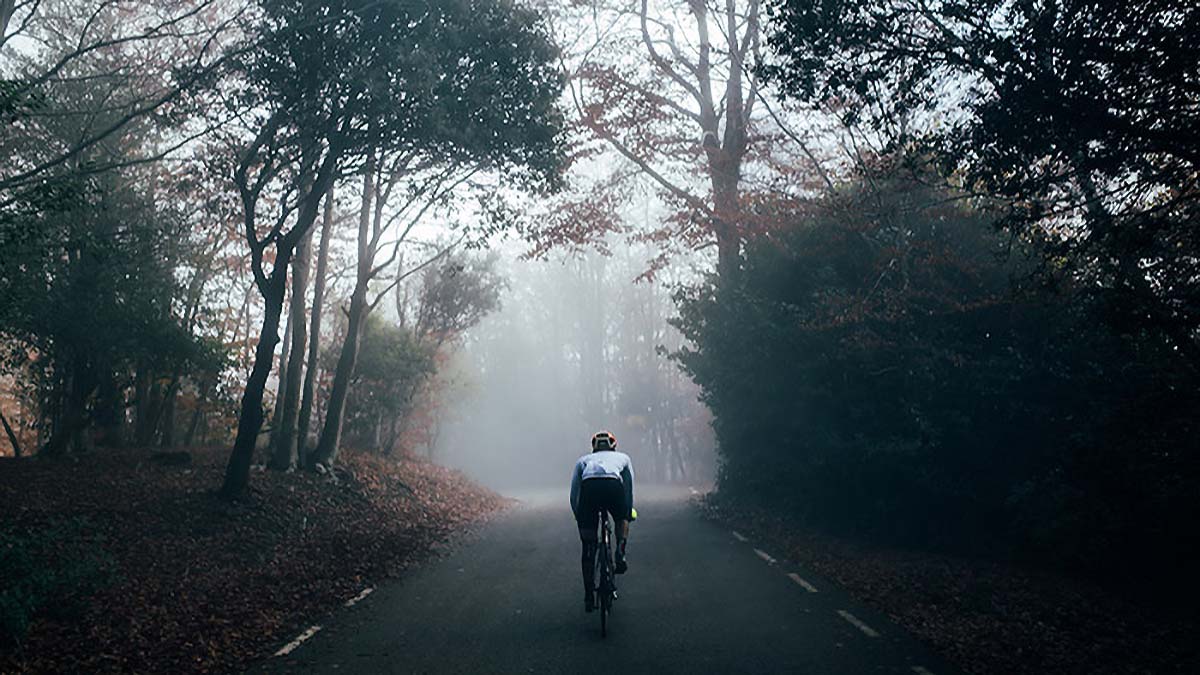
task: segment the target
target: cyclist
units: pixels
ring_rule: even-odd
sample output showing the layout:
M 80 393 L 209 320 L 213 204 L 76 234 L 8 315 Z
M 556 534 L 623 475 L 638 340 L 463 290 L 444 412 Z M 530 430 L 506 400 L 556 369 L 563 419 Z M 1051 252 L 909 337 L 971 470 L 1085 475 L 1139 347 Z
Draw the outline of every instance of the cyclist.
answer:
M 603 510 L 611 514 L 616 524 L 617 546 L 615 572 L 622 575 L 627 570 L 626 547 L 633 504 L 633 477 L 632 462 L 627 454 L 616 451 L 616 438 L 606 430 L 595 434 L 591 440 L 592 452 L 581 457 L 575 465 L 570 489 L 570 503 L 576 518 L 582 543 L 581 565 L 585 590 L 585 611 L 590 612 L 595 608 L 594 587 L 595 559 L 598 547 L 598 521 Z

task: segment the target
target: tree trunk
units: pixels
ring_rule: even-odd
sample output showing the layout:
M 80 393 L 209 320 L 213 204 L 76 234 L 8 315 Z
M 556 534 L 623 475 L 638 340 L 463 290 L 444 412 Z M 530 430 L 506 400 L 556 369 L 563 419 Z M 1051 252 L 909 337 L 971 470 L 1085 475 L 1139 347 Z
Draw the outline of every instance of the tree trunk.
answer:
M 287 370 L 293 323 L 290 316 L 285 321 L 281 312 L 281 321 L 284 325 L 284 332 L 279 360 L 279 373 L 270 422 L 268 448 L 275 448 L 281 426 L 282 405 L 287 378 Z M 287 293 L 285 288 L 284 304 L 288 301 Z
M 306 318 L 305 303 L 310 265 L 310 254 L 312 235 L 311 230 L 309 235 L 300 241 L 293 263 L 293 278 L 289 316 L 291 327 L 291 339 L 282 407 L 273 455 L 269 464 L 273 469 L 285 471 L 294 469 L 297 464 L 297 432 L 300 392 L 306 343 Z
M 147 430 L 152 416 L 151 405 L 151 378 L 148 367 L 140 360 L 135 366 L 134 381 L 134 399 L 133 403 L 134 413 L 133 442 L 135 446 L 144 446 L 149 434 Z
M 255 353 L 254 363 L 243 394 L 237 434 L 221 490 L 221 495 L 228 499 L 239 497 L 247 486 L 257 438 L 264 419 L 263 399 L 267 381 L 274 361 L 274 349 L 279 339 L 278 331 L 286 287 L 286 267 L 291 251 L 280 251 L 275 264 L 282 266 L 272 273 L 263 292 L 266 313 Z
M 127 428 L 126 419 L 127 407 L 125 390 L 117 380 L 117 375 L 110 370 L 106 370 L 101 382 L 98 386 L 97 400 L 93 417 L 93 422 L 104 445 L 108 447 L 124 447 L 127 440 Z
M 175 443 L 177 401 L 184 375 L 183 370 L 176 366 L 162 406 L 161 421 L 160 447 L 172 447 Z M 195 333 L 197 315 L 203 290 L 209 278 L 212 255 L 204 259 L 203 265 L 193 276 L 189 284 L 185 298 L 184 324 L 189 333 Z
M 87 402 L 95 387 L 84 367 L 74 367 L 68 375 L 68 382 L 66 383 L 62 414 L 44 450 L 46 456 L 61 456 L 71 452 L 86 449 L 84 433 L 87 422 Z
M 0 43 L 7 34 L 7 29 L 12 16 L 15 10 L 15 0 L 0 0 Z
M 176 415 L 176 406 L 179 388 L 177 380 L 168 389 L 167 397 L 164 403 L 161 418 L 159 445 L 163 448 L 171 448 L 175 443 Z
M 295 226 L 285 235 L 276 240 L 276 255 L 271 275 L 264 278 L 260 267 L 256 267 L 256 283 L 264 298 L 266 311 L 253 366 L 243 395 L 237 434 L 220 492 L 225 499 L 234 499 L 240 497 L 248 484 L 250 468 L 264 416 L 262 403 L 268 377 L 272 368 L 274 348 L 279 339 L 278 330 L 287 287 L 287 270 L 295 247 L 306 237 L 316 219 L 321 197 L 333 182 L 338 153 L 331 147 L 303 202 Z M 262 248 L 254 250 L 255 240 L 248 236 L 257 263 L 261 264 Z M 253 212 L 245 214 L 249 231 L 253 233 Z
M 3 411 L 0 409 L 0 424 L 2 424 L 14 453 L 14 457 L 19 458 L 22 456 L 22 450 L 18 438 L 6 417 L 3 415 Z
M 192 447 L 195 443 L 196 435 L 204 418 L 204 408 L 210 395 L 212 389 L 215 385 L 215 380 L 207 376 L 200 384 L 199 390 L 192 416 L 183 441 L 184 447 Z
M 687 474 L 683 457 L 675 435 L 673 431 L 668 433 L 668 439 L 667 443 L 671 453 L 677 463 L 678 471 L 678 477 L 680 481 L 687 481 Z
M 366 298 L 374 256 L 371 234 L 372 199 L 375 192 L 375 172 L 371 165 L 364 173 L 363 194 L 359 223 L 356 285 L 351 297 L 346 335 L 336 368 L 326 414 L 325 424 L 313 458 L 314 467 L 318 465 L 330 468 L 335 462 L 339 449 L 347 397 L 356 363 L 363 323 L 367 308 Z
M 355 289 L 351 299 L 347 332 L 337 364 L 327 408 L 325 422 L 319 443 L 313 454 L 312 462 L 314 466 L 318 464 L 328 468 L 335 464 L 338 453 L 344 418 L 345 406 L 350 387 L 350 383 L 356 364 L 361 334 L 361 329 L 366 307 L 366 287 L 364 283 Z
M 318 369 L 321 323 L 329 248 L 334 217 L 334 191 L 331 186 L 325 197 L 325 208 L 317 264 L 308 351 L 307 366 L 303 383 L 302 399 L 297 424 L 297 435 L 298 458 L 301 465 L 306 465 L 309 448 L 307 442 L 315 396 L 315 381 Z
M 175 373 L 163 396 L 154 425 L 157 430 L 159 447 L 170 447 L 174 446 L 175 428 L 175 413 L 177 396 L 181 385 L 182 377 L 181 373 Z

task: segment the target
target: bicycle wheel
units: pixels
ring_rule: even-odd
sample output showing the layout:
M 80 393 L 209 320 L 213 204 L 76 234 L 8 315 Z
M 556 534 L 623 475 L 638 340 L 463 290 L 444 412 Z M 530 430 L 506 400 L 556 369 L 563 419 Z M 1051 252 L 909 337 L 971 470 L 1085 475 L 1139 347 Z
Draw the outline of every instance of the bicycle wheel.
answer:
M 607 618 L 609 605 L 606 588 L 607 584 L 605 579 L 601 584 L 600 605 L 600 612 L 601 632 L 602 638 L 605 638 L 607 634 Z
M 607 619 L 611 606 L 612 584 L 609 543 L 609 535 L 607 519 L 604 520 L 598 554 L 598 570 L 599 587 L 598 591 L 602 638 L 607 636 Z

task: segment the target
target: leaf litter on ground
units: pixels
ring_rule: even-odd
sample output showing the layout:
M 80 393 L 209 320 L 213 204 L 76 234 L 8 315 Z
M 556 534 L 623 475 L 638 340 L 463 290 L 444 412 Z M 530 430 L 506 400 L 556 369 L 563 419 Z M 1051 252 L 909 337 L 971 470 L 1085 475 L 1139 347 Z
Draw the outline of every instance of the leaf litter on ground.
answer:
M 1010 561 L 978 559 L 895 547 L 821 533 L 769 508 L 711 493 L 697 500 L 701 513 L 785 554 L 787 559 L 832 581 L 858 600 L 877 609 L 967 673 L 974 675 L 1010 675 L 1016 673 L 1200 673 L 1200 644 L 1194 640 L 1200 621 L 1190 607 L 1160 607 L 1151 599 L 1117 593 L 1096 583 Z M 1137 579 L 1124 579 L 1121 583 L 1136 584 Z
M 193 450 L 190 464 L 165 466 L 150 460 L 150 450 L 99 451 L 74 461 L 4 460 L 0 463 L 0 502 L 6 506 L 0 537 L 35 537 L 60 523 L 83 522 L 90 547 L 101 547 L 113 573 L 87 596 L 84 610 L 70 618 L 37 611 L 19 644 L 0 645 L 0 672 L 235 672 L 291 639 L 293 634 L 363 590 L 438 552 L 450 538 L 504 508 L 509 502 L 452 470 L 412 457 L 388 458 L 347 452 L 333 475 L 255 471 L 246 500 L 230 503 L 215 496 L 228 457 L 225 448 Z M 79 548 L 63 538 L 42 542 L 52 549 Z

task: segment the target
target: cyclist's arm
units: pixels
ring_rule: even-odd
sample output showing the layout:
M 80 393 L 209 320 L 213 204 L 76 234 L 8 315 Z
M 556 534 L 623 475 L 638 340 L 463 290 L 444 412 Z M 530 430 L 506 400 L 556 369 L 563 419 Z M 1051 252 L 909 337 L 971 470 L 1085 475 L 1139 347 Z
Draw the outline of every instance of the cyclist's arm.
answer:
M 570 489 L 570 503 L 573 514 L 577 514 L 578 501 L 582 476 L 582 464 L 577 462 L 574 469 Z
M 631 511 L 633 507 L 633 476 L 632 463 L 628 462 L 621 472 L 621 479 L 624 487 L 626 502 Z

